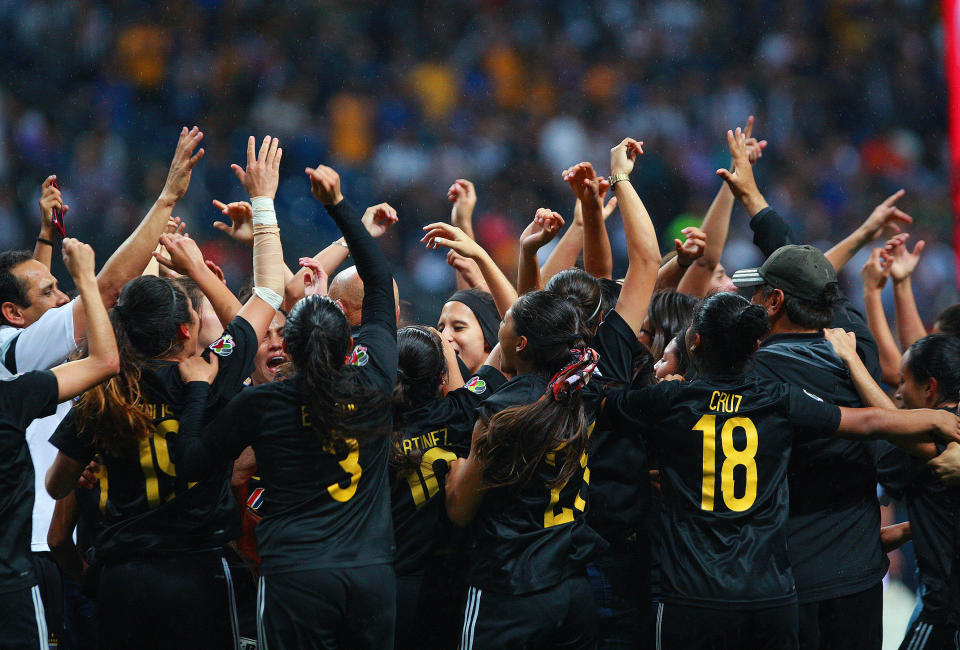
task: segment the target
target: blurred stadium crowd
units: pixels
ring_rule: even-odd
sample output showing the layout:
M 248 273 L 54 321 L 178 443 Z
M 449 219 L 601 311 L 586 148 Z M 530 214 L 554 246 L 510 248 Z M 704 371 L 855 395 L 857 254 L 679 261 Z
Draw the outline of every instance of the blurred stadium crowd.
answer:
M 573 203 L 559 172 L 580 160 L 606 161 L 606 149 L 625 132 L 646 140 L 643 171 L 635 181 L 665 239 L 692 219 L 698 223 L 721 182 L 712 172 L 729 161 L 724 130 L 756 113 L 758 135 L 771 142 L 757 171 L 770 199 L 802 239 L 833 243 L 860 223 L 880 200 L 902 186 L 908 190 L 902 205 L 916 220 L 912 237 L 928 241 L 914 284 L 921 313 L 928 324 L 940 309 L 957 301 L 947 168 L 945 103 L 938 4 L 913 0 L 602 1 L 458 0 L 363 2 L 228 0 L 167 1 L 0 0 L 0 248 L 30 247 L 39 221 L 36 203 L 42 178 L 57 173 L 68 205 L 67 232 L 107 251 L 137 223 L 164 180 L 170 143 L 182 123 L 202 125 L 207 153 L 178 214 L 236 287 L 249 272 L 249 251 L 236 249 L 210 225 L 219 216 L 210 199 L 237 200 L 244 195 L 228 165 L 242 159 L 247 133 L 270 133 L 283 139 L 285 152 L 277 206 L 289 259 L 315 252 L 337 235 L 307 191 L 302 169 L 325 159 L 342 171 L 345 187 L 361 206 L 386 201 L 397 208 L 401 221 L 384 243 L 394 260 L 401 293 L 419 318 L 434 314 L 455 285 L 442 253 L 418 246 L 421 225 L 447 216 L 446 190 L 456 177 L 475 181 L 480 198 L 475 218 L 478 237 L 508 274 L 515 267 L 517 236 L 539 205 L 571 215 Z M 731 270 L 758 262 L 744 214 L 737 208 L 723 263 Z M 614 216 L 610 228 L 619 274 L 626 265 L 622 234 Z M 848 268 L 845 289 L 857 298 L 861 255 Z

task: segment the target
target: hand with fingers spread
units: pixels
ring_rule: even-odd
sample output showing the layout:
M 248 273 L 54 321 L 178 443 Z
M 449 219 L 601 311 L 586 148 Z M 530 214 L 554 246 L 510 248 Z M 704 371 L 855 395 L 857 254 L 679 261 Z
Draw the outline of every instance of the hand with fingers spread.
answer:
M 533 220 L 523 232 L 520 238 L 521 249 L 528 254 L 533 254 L 554 239 L 564 225 L 564 221 L 561 215 L 546 208 L 539 208 Z
M 199 381 L 212 384 L 217 375 L 219 367 L 219 358 L 217 354 L 209 354 L 209 360 L 203 358 L 203 356 L 198 354 L 185 359 L 178 364 L 179 372 L 184 383 L 196 382 Z
M 173 216 L 168 219 L 164 232 L 167 234 L 184 234 L 186 223 L 182 221 L 179 217 L 173 217 Z
M 362 218 L 362 222 L 370 235 L 374 238 L 378 238 L 384 234 L 394 224 L 399 220 L 395 209 L 387 203 L 381 203 L 367 208 Z
M 768 205 L 757 187 L 753 172 L 744 131 L 738 126 L 735 131 L 727 131 L 727 139 L 733 161 L 733 171 L 725 169 L 718 169 L 716 173 L 727 183 L 736 198 L 742 202 L 751 218 Z
M 891 234 L 901 234 L 901 225 L 909 225 L 913 223 L 913 218 L 895 205 L 898 200 L 904 196 L 905 190 L 901 189 L 888 197 L 884 201 L 877 205 L 861 227 L 866 236 L 866 242 L 875 240 L 885 231 Z
M 69 273 L 76 283 L 83 281 L 89 281 L 96 282 L 95 271 L 95 255 L 92 247 L 73 238 L 65 238 L 62 243 L 62 255 L 64 263 Z
M 888 252 L 882 248 L 875 248 L 871 253 L 871 255 L 862 268 L 861 275 L 865 291 L 875 290 L 879 291 L 883 289 L 890 275 L 890 266 L 892 262 L 892 258 Z
M 195 241 L 187 236 L 172 234 L 165 234 L 160 237 L 160 243 L 165 251 L 154 251 L 153 256 L 161 265 L 183 275 L 194 277 L 207 268 L 203 255 Z
M 61 210 L 61 214 L 66 214 L 70 207 L 63 203 L 63 199 L 61 191 L 57 185 L 57 175 L 51 175 L 46 178 L 41 187 L 41 196 L 39 200 L 39 205 L 41 212 L 41 228 L 42 236 L 48 239 L 52 238 L 56 228 L 54 223 L 55 217 L 55 210 Z
M 626 138 L 610 150 L 610 167 L 612 176 L 618 176 L 624 174 L 629 175 L 633 170 L 635 161 L 638 156 L 643 154 L 643 141 L 638 141 L 632 138 Z
M 846 363 L 858 356 L 856 344 L 856 337 L 855 333 L 846 331 L 842 328 L 824 328 L 824 337 L 830 343 L 838 357 Z
M 311 184 L 311 190 L 314 196 L 325 206 L 333 206 L 339 204 L 343 199 L 340 178 L 337 172 L 328 166 L 319 165 L 315 168 L 306 168 L 305 172 L 310 180 Z
M 195 125 L 192 129 L 182 128 L 175 152 L 161 196 L 166 203 L 173 204 L 183 196 L 188 189 L 193 169 L 199 160 L 204 156 L 205 151 L 202 147 L 194 153 L 194 151 L 205 135 Z
M 282 156 L 282 150 L 279 146 L 279 140 L 268 135 L 264 138 L 258 153 L 255 148 L 255 136 L 248 137 L 246 169 L 242 168 L 236 164 L 230 164 L 232 169 L 251 198 L 260 197 L 275 198 L 279 180 L 279 167 Z
M 300 266 L 308 269 L 304 276 L 304 296 L 319 295 L 324 296 L 328 294 L 328 275 L 319 262 L 313 258 L 307 257 L 301 257 L 299 261 Z
M 462 229 L 446 223 L 438 222 L 422 227 L 426 233 L 420 242 L 425 243 L 427 248 L 435 249 L 441 246 L 448 248 L 467 258 L 476 259 L 484 254 L 483 248 L 476 242 L 467 236 Z
M 687 268 L 703 255 L 706 248 L 706 235 L 700 228 L 694 227 L 687 227 L 680 232 L 685 236 L 685 240 L 675 239 L 674 241 L 677 254 L 677 264 L 682 268 Z
M 922 240 L 917 241 L 912 251 L 907 248 L 908 233 L 901 233 L 887 241 L 885 248 L 890 257 L 890 275 L 895 283 L 900 283 L 910 278 L 917 266 L 926 243 Z
M 229 219 L 230 225 L 220 221 L 213 222 L 214 227 L 241 244 L 252 247 L 254 238 L 253 223 L 253 209 L 249 202 L 243 201 L 226 204 L 218 200 L 212 200 L 213 206 Z

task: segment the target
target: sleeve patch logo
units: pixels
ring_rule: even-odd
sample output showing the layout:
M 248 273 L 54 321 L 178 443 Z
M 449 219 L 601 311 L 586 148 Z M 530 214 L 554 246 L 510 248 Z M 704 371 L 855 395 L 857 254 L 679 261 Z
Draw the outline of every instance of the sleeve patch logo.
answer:
M 369 357 L 368 350 L 365 346 L 357 344 L 354 348 L 346 360 L 346 364 L 348 365 L 360 367 L 367 365 L 370 359 Z
M 802 389 L 805 394 L 811 398 L 817 401 L 822 403 L 824 400 L 818 396 L 811 393 L 805 389 Z
M 230 334 L 224 334 L 221 338 L 209 346 L 209 349 L 219 356 L 226 357 L 233 353 L 235 346 L 235 342 L 233 338 Z
M 474 376 L 464 385 L 468 390 L 478 395 L 485 393 L 487 389 L 486 382 L 478 376 Z
M 251 492 L 246 503 L 247 507 L 256 512 L 258 512 L 263 503 L 264 493 L 264 489 L 258 487 Z

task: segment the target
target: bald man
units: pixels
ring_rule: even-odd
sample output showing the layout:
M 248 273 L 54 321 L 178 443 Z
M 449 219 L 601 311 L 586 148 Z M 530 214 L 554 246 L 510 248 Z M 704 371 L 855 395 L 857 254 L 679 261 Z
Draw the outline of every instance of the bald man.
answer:
M 356 328 L 360 326 L 364 287 L 363 282 L 358 274 L 355 266 L 350 266 L 339 273 L 331 280 L 328 291 L 328 297 L 340 303 L 351 328 Z M 397 319 L 400 320 L 400 307 L 398 285 L 394 279 L 393 284 Z

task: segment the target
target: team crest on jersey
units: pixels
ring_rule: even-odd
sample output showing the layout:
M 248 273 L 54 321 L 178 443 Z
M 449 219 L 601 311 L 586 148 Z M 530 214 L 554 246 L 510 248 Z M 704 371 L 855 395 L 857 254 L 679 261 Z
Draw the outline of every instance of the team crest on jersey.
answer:
M 822 403 L 824 400 L 818 396 L 811 393 L 805 389 L 802 389 L 805 394 L 811 398 L 817 401 Z
M 255 488 L 250 494 L 246 503 L 247 507 L 256 512 L 263 505 L 264 488 Z
M 365 346 L 357 344 L 353 349 L 346 361 L 347 365 L 350 365 L 360 367 L 367 365 L 369 361 L 369 355 L 368 350 Z
M 235 342 L 233 338 L 230 334 L 224 334 L 218 340 L 209 346 L 210 349 L 219 356 L 226 357 L 230 355 L 235 348 Z
M 478 395 L 485 393 L 487 389 L 486 382 L 478 376 L 474 376 L 464 385 L 468 390 Z

